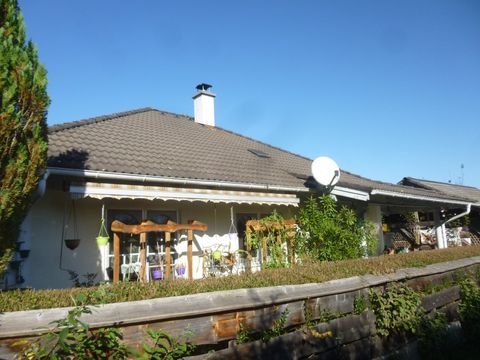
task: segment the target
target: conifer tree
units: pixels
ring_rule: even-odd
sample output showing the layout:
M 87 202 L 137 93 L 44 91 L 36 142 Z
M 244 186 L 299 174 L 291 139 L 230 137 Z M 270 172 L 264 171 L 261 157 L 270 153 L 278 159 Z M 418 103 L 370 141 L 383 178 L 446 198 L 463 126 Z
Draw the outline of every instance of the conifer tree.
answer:
M 23 16 L 16 0 L 0 0 L 0 187 L 0 275 L 4 272 L 12 256 L 14 244 L 18 237 L 21 224 L 31 206 L 38 181 L 46 166 L 47 136 L 46 117 L 49 100 L 46 89 L 47 83 L 46 69 L 38 62 L 37 51 L 31 41 L 26 41 L 26 35 Z

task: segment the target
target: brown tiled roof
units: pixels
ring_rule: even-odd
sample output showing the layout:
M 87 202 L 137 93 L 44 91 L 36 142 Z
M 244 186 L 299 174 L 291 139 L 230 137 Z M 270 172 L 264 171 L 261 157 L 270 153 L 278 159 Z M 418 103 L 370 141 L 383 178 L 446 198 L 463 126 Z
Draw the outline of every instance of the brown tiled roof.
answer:
M 401 184 L 414 187 L 436 191 L 448 196 L 465 198 L 474 203 L 478 203 L 478 206 L 480 206 L 480 189 L 474 187 L 454 184 L 434 181 L 430 180 L 418 179 L 410 177 L 406 177 L 400 181 Z
M 240 183 L 270 185 L 293 187 L 302 187 L 309 172 L 311 160 L 220 128 L 195 123 L 191 117 L 146 108 L 137 110 L 52 126 L 49 130 L 49 167 L 74 168 L 143 175 L 218 181 L 228 181 Z M 270 157 L 259 157 L 249 150 L 260 150 Z M 299 173 L 304 178 L 298 178 Z
M 136 110 L 56 125 L 49 128 L 49 167 L 81 169 L 147 176 L 156 176 L 194 180 L 203 180 L 298 188 L 305 188 L 311 181 L 311 159 L 284 150 L 220 128 L 195 123 L 192 117 L 165 112 L 150 108 Z M 458 197 L 445 195 L 435 191 L 374 181 L 342 170 L 341 180 L 338 185 L 367 192 L 376 189 L 421 196 L 456 199 Z

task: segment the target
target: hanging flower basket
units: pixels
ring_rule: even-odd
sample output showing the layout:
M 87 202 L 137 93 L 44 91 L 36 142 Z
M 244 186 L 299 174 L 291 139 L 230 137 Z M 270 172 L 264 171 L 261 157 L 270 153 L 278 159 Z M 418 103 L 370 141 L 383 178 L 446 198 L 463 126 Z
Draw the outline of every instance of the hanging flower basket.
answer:
M 110 237 L 109 239 L 108 233 L 105 226 L 105 221 L 102 217 L 101 224 L 98 236 L 96 238 L 97 244 L 100 246 L 105 246 L 109 243 Z
M 76 249 L 79 246 L 80 240 L 81 239 L 75 238 L 71 239 L 64 239 L 65 245 L 68 249 L 72 250 Z
M 103 246 L 107 245 L 109 241 L 109 237 L 107 236 L 97 236 L 96 239 L 97 243 L 99 246 Z

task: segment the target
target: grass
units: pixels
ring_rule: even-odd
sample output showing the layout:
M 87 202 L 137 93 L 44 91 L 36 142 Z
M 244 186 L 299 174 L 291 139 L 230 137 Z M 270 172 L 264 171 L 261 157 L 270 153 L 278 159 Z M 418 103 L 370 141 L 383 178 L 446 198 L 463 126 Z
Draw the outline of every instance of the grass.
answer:
M 289 268 L 279 269 L 267 269 L 257 273 L 219 278 L 210 278 L 191 281 L 182 279 L 156 282 L 144 284 L 132 282 L 123 282 L 116 284 L 109 284 L 108 289 L 101 298 L 93 295 L 98 287 L 42 290 L 27 289 L 7 291 L 0 291 L 0 312 L 74 306 L 72 298 L 81 293 L 86 295 L 90 299 L 88 305 L 149 299 L 233 289 L 325 282 L 330 280 L 368 274 L 377 275 L 391 273 L 401 268 L 414 267 L 421 267 L 432 264 L 476 256 L 480 256 L 480 247 L 471 246 L 439 250 L 415 252 L 406 254 L 398 254 L 394 256 L 382 256 L 366 259 L 361 259 L 332 262 L 311 262 Z

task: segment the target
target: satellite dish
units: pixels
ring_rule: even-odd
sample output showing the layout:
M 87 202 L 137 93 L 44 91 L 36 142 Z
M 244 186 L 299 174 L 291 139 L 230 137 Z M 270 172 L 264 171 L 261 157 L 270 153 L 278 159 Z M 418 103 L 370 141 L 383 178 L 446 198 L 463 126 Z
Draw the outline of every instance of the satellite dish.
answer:
M 338 166 L 335 161 L 330 158 L 325 156 L 322 156 L 317 158 L 312 162 L 311 169 L 314 179 L 321 185 L 327 187 L 331 187 L 335 186 L 338 182 L 340 178 L 340 170 Z

